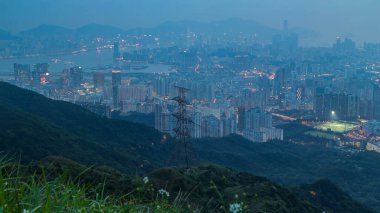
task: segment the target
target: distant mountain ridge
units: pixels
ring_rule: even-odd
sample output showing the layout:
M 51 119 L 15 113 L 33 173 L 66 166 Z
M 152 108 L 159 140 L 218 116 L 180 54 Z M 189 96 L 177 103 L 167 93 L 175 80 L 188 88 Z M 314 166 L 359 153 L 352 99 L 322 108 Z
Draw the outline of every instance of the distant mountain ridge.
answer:
M 55 36 L 59 35 L 65 37 L 75 35 L 89 37 L 105 37 L 109 38 L 118 34 L 133 34 L 140 33 L 161 35 L 161 34 L 194 32 L 208 34 L 221 34 L 225 33 L 235 35 L 240 33 L 255 34 L 257 37 L 269 39 L 275 34 L 281 33 L 281 30 L 263 25 L 251 20 L 246 20 L 238 18 L 231 18 L 226 20 L 209 22 L 187 21 L 168 21 L 154 27 L 146 28 L 135 28 L 124 30 L 120 28 L 108 25 L 94 24 L 90 24 L 74 29 L 51 25 L 44 24 L 28 30 L 23 31 L 18 34 L 21 36 Z M 312 37 L 317 35 L 316 33 L 310 30 L 302 28 L 295 28 L 293 31 L 291 28 L 291 32 L 299 33 L 301 37 Z
M 85 25 L 76 29 L 75 30 L 75 31 L 77 34 L 89 37 L 98 37 L 96 36 L 105 37 L 110 37 L 114 36 L 118 34 L 123 34 L 125 31 L 123 29 L 116 27 L 107 25 L 95 24 L 87 24 L 89 25 Z
M 0 29 L 0 40 L 14 40 L 18 38 L 11 33 L 4 30 Z
M 70 37 L 79 36 L 95 38 L 96 37 L 110 37 L 126 32 L 119 28 L 111 26 L 106 25 L 94 24 L 89 24 L 75 29 L 71 29 L 59 26 L 42 24 L 34 28 L 20 32 L 19 35 L 23 37 Z
M 23 37 L 23 36 L 30 37 L 39 37 L 44 36 L 42 37 L 55 36 L 69 35 L 73 34 L 73 30 L 63 27 L 59 26 L 43 24 L 40 25 L 34 28 L 20 32 L 19 35 Z

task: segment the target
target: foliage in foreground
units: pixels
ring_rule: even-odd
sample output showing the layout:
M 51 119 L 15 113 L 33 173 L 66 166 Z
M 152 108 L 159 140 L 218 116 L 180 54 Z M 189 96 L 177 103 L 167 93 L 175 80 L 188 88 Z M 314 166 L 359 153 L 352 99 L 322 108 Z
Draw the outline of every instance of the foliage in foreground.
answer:
M 45 175 L 20 175 L 19 167 L 6 162 L 2 159 L 0 162 L 0 212 L 21 212 L 25 213 L 40 212 L 159 212 L 196 212 L 185 205 L 186 201 L 186 195 L 178 196 L 171 202 L 169 202 L 170 193 L 163 189 L 155 190 L 152 184 L 145 178 L 137 183 L 135 191 L 129 195 L 118 197 L 109 196 L 104 193 L 104 188 L 96 189 L 78 184 L 75 180 L 61 176 L 52 180 L 47 180 Z

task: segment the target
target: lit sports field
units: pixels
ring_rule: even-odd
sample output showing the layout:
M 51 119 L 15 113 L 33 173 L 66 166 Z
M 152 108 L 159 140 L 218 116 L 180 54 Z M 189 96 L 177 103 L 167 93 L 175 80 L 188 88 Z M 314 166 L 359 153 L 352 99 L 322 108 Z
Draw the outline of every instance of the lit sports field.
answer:
M 337 121 L 333 121 L 329 122 L 323 123 L 315 127 L 318 129 L 325 130 L 325 131 L 330 130 L 333 132 L 343 133 L 351 130 L 356 127 L 357 127 L 357 125 L 349 123 L 347 123 Z

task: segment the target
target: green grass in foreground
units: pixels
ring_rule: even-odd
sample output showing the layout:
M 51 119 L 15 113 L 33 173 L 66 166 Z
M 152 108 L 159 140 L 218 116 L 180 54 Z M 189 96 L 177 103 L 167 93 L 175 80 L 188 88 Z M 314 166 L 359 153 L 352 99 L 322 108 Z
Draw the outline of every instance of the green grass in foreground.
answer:
M 163 189 L 155 190 L 147 178 L 139 181 L 133 195 L 126 195 L 118 198 L 104 195 L 104 188 L 99 190 L 94 190 L 89 187 L 82 186 L 69 179 L 62 176 L 53 180 L 47 180 L 42 176 L 33 175 L 20 177 L 17 166 L 5 163 L 0 158 L 0 213 L 7 212 L 15 213 L 52 212 L 155 212 L 159 213 L 182 212 L 200 212 L 196 210 L 192 210 L 190 206 L 186 204 L 187 195 L 181 194 L 170 202 L 170 194 Z

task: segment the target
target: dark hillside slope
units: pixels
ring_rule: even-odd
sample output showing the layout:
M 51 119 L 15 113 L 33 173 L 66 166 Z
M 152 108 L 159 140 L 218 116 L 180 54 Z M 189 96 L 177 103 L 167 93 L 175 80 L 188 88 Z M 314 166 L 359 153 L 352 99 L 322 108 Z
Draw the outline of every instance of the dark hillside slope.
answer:
M 168 168 L 159 169 L 150 175 L 151 179 L 156 186 L 165 188 L 173 193 L 181 191 L 187 192 L 191 191 L 189 198 L 192 202 L 204 207 L 207 212 L 220 212 L 220 206 L 228 207 L 228 203 L 243 202 L 246 207 L 245 212 L 310 212 L 358 213 L 356 212 L 366 213 L 372 211 L 355 201 L 347 194 L 330 182 L 326 181 L 320 181 L 310 186 L 305 186 L 298 189 L 298 193 L 294 193 L 286 188 L 272 182 L 265 178 L 242 172 L 238 172 L 234 170 L 218 166 L 201 166 L 188 169 Z M 317 191 L 314 199 L 320 199 L 317 201 L 310 200 L 308 194 L 313 190 Z
M 312 212 L 319 213 L 324 211 L 327 213 L 368 213 L 372 211 L 355 201 L 347 194 L 330 182 L 325 180 L 319 181 L 312 185 L 307 185 L 291 189 L 277 184 L 265 178 L 227 168 L 220 166 L 200 166 L 188 168 L 184 168 L 172 167 L 159 169 L 147 175 L 149 177 L 148 182 L 142 186 L 141 177 L 129 176 L 107 167 L 96 167 L 88 168 L 85 166 L 63 158 L 46 158 L 36 164 L 25 167 L 20 167 L 22 172 L 28 174 L 35 174 L 35 170 L 39 175 L 42 171 L 48 175 L 48 179 L 54 179 L 63 174 L 74 179 L 77 183 L 87 185 L 91 190 L 96 189 L 102 189 L 108 195 L 113 195 L 122 196 L 127 194 L 133 197 L 141 197 L 141 192 L 135 190 L 139 187 L 146 187 L 155 189 L 154 191 L 165 189 L 170 193 L 169 200 L 174 201 L 179 194 L 183 196 L 182 201 L 196 209 L 202 209 L 202 212 L 228 212 L 230 204 L 237 203 L 241 205 L 245 212 L 290 212 L 297 213 Z
M 380 154 L 369 152 L 349 152 L 317 145 L 298 145 L 285 142 L 276 142 L 260 144 L 250 142 L 243 138 L 237 135 L 219 139 L 215 139 L 209 138 L 200 140 L 196 143 L 196 147 L 198 158 L 206 162 L 212 162 L 216 164 L 222 165 L 266 177 L 276 182 L 288 185 L 310 184 L 321 179 L 328 179 L 350 194 L 353 198 L 366 205 L 380 212 Z
M 327 210 L 327 212 L 369 212 L 369 210 L 365 208 L 352 199 L 349 195 L 344 192 L 329 180 L 320 180 L 310 185 L 304 185 L 298 188 L 295 192 L 298 196 L 303 198 L 313 204 L 313 206 Z M 339 203 L 339 205 L 336 204 Z
M 6 83 L 0 82 L 0 125 L 1 129 L 0 134 L 0 148 L 4 151 L 20 152 L 24 160 L 28 161 L 33 160 L 37 160 L 50 155 L 60 155 L 87 164 L 102 164 L 111 165 L 124 171 L 132 168 L 134 173 L 136 168 L 141 168 L 141 170 L 147 170 L 158 167 L 165 161 L 159 153 L 165 153 L 166 146 L 161 144 L 162 134 L 155 130 L 144 125 L 136 124 L 125 121 L 113 120 L 100 117 L 78 106 L 66 102 L 50 100 L 39 94 L 16 87 Z

